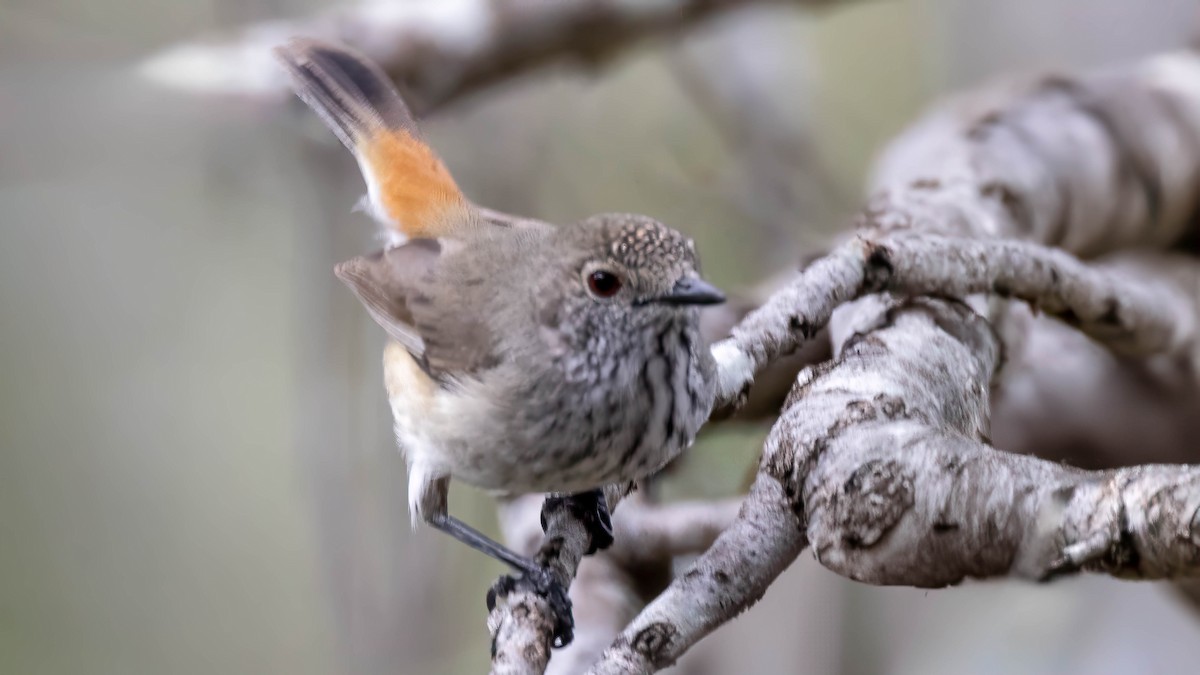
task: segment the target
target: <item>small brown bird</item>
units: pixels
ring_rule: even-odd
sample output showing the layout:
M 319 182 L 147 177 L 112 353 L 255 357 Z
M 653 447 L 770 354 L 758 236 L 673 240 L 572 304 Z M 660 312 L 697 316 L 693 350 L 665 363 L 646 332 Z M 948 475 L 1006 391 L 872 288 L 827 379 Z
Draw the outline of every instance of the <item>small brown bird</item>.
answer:
M 368 210 L 389 229 L 388 249 L 340 264 L 336 271 L 392 339 L 384 354 L 385 380 L 398 442 L 408 462 L 410 511 L 435 527 L 519 569 L 560 610 L 559 642 L 570 641 L 570 610 L 564 593 L 537 564 L 497 544 L 446 513 L 449 478 L 503 493 L 569 492 L 573 509 L 591 514 L 593 551 L 612 542 L 602 486 L 636 480 L 657 471 L 690 444 L 712 408 L 716 365 L 699 332 L 699 305 L 723 302 L 723 294 L 700 278 L 693 241 L 647 216 L 603 214 L 566 226 L 505 227 L 490 220 L 464 197 L 440 159 L 419 137 L 414 120 L 389 79 L 374 63 L 346 48 L 297 39 L 277 51 L 298 92 L 355 155 L 367 185 Z

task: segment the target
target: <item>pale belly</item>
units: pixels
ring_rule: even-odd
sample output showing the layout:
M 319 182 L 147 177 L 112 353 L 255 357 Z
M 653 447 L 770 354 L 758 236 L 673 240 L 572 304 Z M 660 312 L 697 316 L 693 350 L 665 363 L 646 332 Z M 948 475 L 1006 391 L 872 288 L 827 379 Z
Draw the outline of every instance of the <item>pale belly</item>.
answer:
M 460 390 L 446 390 L 426 375 L 402 346 L 392 343 L 385 350 L 385 379 L 398 444 L 405 455 L 411 471 L 431 476 L 449 476 L 483 489 L 511 493 L 556 491 L 574 492 L 640 478 L 658 469 L 690 443 L 695 431 L 670 439 L 638 436 L 643 427 L 618 417 L 637 410 L 620 406 L 614 419 L 606 419 L 601 431 L 579 424 L 549 425 L 543 430 L 535 423 L 517 423 L 511 401 L 494 401 L 505 397 L 489 395 L 472 382 Z

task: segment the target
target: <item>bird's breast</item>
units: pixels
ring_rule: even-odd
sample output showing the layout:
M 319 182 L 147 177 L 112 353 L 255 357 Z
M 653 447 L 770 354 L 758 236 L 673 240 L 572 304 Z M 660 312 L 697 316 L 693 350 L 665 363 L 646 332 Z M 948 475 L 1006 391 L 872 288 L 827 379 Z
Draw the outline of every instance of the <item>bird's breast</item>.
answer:
M 482 488 L 512 492 L 574 491 L 641 478 L 657 470 L 692 443 L 711 406 L 711 382 L 704 375 L 695 338 L 683 331 L 665 330 L 654 335 L 646 350 L 629 354 L 603 378 L 585 383 L 551 367 L 522 368 L 510 363 L 462 386 L 443 387 L 429 377 L 402 346 L 392 342 L 385 352 L 385 383 L 395 422 L 396 437 L 411 465 L 415 460 L 437 467 L 438 471 Z

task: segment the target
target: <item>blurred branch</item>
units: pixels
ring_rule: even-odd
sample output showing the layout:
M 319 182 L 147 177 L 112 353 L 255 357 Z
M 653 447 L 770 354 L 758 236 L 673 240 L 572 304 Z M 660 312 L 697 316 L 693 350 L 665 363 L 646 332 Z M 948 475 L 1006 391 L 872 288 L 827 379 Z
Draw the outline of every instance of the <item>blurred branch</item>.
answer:
M 713 348 L 722 367 L 721 397 L 735 401 L 743 396 L 757 369 L 801 345 L 828 322 L 837 353 L 833 361 L 803 370 L 765 446 L 757 479 L 736 521 L 698 561 L 620 634 L 592 673 L 651 672 L 672 663 L 696 641 L 755 602 L 805 547 L 811 544 L 819 562 L 842 575 L 872 583 L 940 587 L 973 577 L 1015 574 L 1041 579 L 1085 570 L 1128 577 L 1182 579 L 1200 575 L 1200 466 L 1140 466 L 1094 473 L 995 449 L 989 442 L 991 386 L 1004 352 L 996 329 L 957 298 L 983 292 L 1022 298 L 1127 354 L 1174 358 L 1195 383 L 1200 342 L 1200 260 L 1151 254 L 1089 266 L 1049 245 L 1088 255 L 1136 246 L 1168 246 L 1187 235 L 1200 187 L 1200 57 L 1183 53 L 1152 60 L 1133 70 L 1077 79 L 1055 78 L 975 94 L 935 111 L 896 141 L 878 165 L 878 191 L 860 219 L 861 234 L 814 263 Z M 938 297 L 901 300 L 890 293 Z
M 993 321 L 1005 344 L 1005 364 L 994 387 L 992 407 L 993 439 L 998 447 L 1090 469 L 1121 468 L 1143 463 L 1191 463 L 1200 461 L 1200 448 L 1191 440 L 1200 437 L 1200 381 L 1179 356 L 1161 355 L 1148 358 L 1132 358 L 1114 353 L 1061 322 L 1033 314 L 1027 306 L 1013 302 Z
M 1187 604 L 1194 612 L 1200 614 L 1200 579 L 1183 580 L 1175 585 L 1175 589 L 1181 600 Z
M 732 161 L 724 170 L 729 200 L 762 231 L 768 233 L 769 246 L 755 257 L 768 260 L 780 256 L 779 244 L 792 241 L 806 223 L 797 224 L 797 214 L 805 214 L 810 222 L 822 222 L 837 212 L 857 205 L 857 195 L 846 195 L 825 164 L 816 144 L 795 121 L 784 117 L 773 99 L 776 80 L 768 76 L 774 62 L 790 60 L 787 67 L 796 69 L 795 53 L 781 53 L 764 42 L 761 25 L 745 21 L 736 23 L 721 33 L 720 52 L 703 57 L 686 48 L 677 49 L 668 63 L 681 91 L 705 118 L 726 147 Z
M 628 47 L 647 38 L 677 32 L 720 13 L 748 5 L 785 2 L 817 9 L 840 0 L 555 0 L 430 0 L 421 2 L 357 2 L 294 21 L 277 21 L 244 27 L 233 33 L 171 47 L 142 63 L 144 74 L 165 84 L 208 93 L 281 101 L 290 98 L 286 82 L 271 56 L 271 49 L 293 36 L 301 35 L 345 43 L 365 53 L 392 74 L 416 114 L 423 115 L 461 96 L 554 62 L 596 67 Z

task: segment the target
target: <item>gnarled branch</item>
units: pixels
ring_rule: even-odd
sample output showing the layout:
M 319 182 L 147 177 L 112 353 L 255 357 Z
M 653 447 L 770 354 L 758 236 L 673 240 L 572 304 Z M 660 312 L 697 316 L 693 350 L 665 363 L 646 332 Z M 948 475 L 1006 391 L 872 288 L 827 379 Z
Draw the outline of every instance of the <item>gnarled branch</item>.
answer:
M 827 322 L 838 353 L 833 361 L 803 370 L 764 449 L 757 480 L 736 521 L 696 563 L 621 633 L 592 673 L 650 672 L 668 665 L 706 633 L 751 605 L 806 545 L 833 571 L 871 583 L 938 587 L 972 577 L 1016 574 L 1043 580 L 1079 570 L 1133 577 L 1183 579 L 1200 575 L 1200 466 L 1143 466 L 1091 472 L 997 450 L 989 442 L 991 388 L 1002 361 L 1002 340 L 990 323 L 957 298 L 984 291 L 1025 299 L 1129 354 L 1174 357 L 1194 379 L 1198 345 L 1200 260 L 1151 254 L 1088 265 L 1044 244 L 1091 256 L 1136 245 L 1167 246 L 1186 234 L 1199 194 L 1200 58 L 1185 53 L 1152 60 L 1133 71 L 1076 80 L 1053 78 L 1034 86 L 968 98 L 934 113 L 896 143 L 880 164 L 881 187 L 860 220 L 862 234 L 815 263 L 713 348 L 723 366 L 722 396 L 736 401 L 760 366 L 796 348 Z M 903 299 L 916 293 L 945 297 Z

